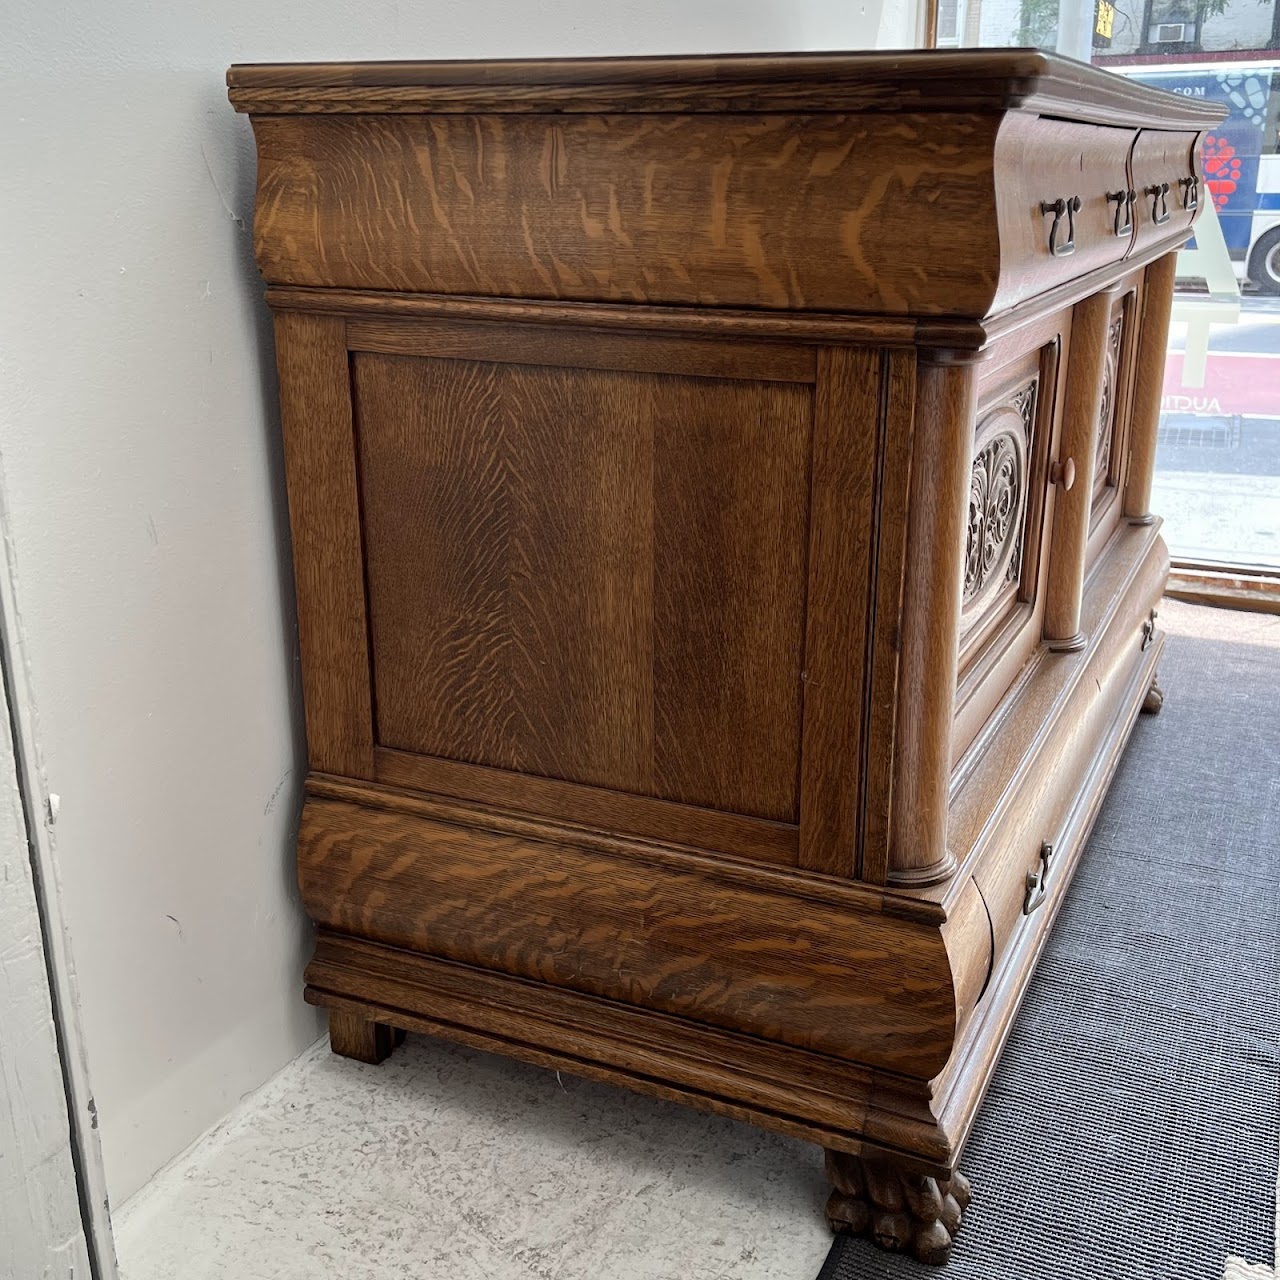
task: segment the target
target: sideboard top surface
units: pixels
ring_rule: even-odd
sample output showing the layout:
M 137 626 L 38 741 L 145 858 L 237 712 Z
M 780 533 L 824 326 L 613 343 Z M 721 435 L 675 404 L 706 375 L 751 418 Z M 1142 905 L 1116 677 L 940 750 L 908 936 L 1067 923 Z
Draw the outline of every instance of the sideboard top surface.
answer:
M 424 111 L 437 112 L 679 112 L 771 111 L 808 112 L 1001 111 L 1019 109 L 1105 124 L 1200 129 L 1220 121 L 1222 109 L 1146 86 L 1076 61 L 1029 49 L 991 50 L 701 55 L 605 58 L 408 61 L 234 65 L 227 74 L 231 100 L 238 110 L 276 113 Z

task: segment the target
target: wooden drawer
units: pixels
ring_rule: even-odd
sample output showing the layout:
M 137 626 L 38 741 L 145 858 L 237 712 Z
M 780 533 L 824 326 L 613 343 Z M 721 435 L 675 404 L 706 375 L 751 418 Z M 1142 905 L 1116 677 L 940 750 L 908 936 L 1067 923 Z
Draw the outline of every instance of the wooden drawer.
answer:
M 895 314 L 985 314 L 1000 268 L 990 156 L 998 126 L 997 116 L 882 115 L 462 114 L 444 113 L 426 119 L 414 114 L 267 116 L 255 119 L 259 166 L 255 242 L 258 265 L 271 283 L 477 296 Z
M 1005 118 L 997 145 L 997 182 L 1002 258 L 1002 284 L 995 310 L 1015 304 L 1069 280 L 1123 259 L 1133 246 L 1133 220 L 1128 217 L 1129 162 L 1135 131 L 1015 114 Z
M 1149 601 L 1160 588 L 1167 567 L 1162 550 L 1146 553 L 1132 585 L 1116 586 L 1123 573 L 1112 563 L 1091 589 L 1084 609 L 1086 629 L 1106 632 L 1075 684 L 1072 712 L 1057 719 L 1050 734 L 1026 755 L 1023 771 L 996 806 L 1000 816 L 998 835 L 984 833 L 974 877 L 987 907 L 992 927 L 994 967 L 997 971 L 1025 929 L 1037 927 L 1042 914 L 1052 915 L 1071 877 L 1072 866 L 1096 813 L 1080 796 L 1091 794 L 1090 775 L 1109 766 L 1096 747 L 1109 725 L 1130 725 L 1149 682 L 1150 661 L 1133 667 L 1149 651 Z M 1081 662 L 1075 654 L 1046 654 L 1032 681 L 1020 690 L 1004 713 L 1011 723 L 1059 684 L 1062 665 Z M 963 848 L 963 829 L 972 825 L 969 797 L 958 798 L 957 836 Z M 975 775 L 964 784 L 980 791 L 991 782 Z M 1134 530 L 1134 543 L 1141 543 L 1144 533 Z M 991 754 L 997 757 L 1009 747 L 1000 745 Z
M 1196 135 L 1188 131 L 1143 130 L 1137 134 L 1132 151 L 1130 189 L 1133 193 L 1134 253 L 1139 253 L 1148 246 L 1180 229 L 1190 229 L 1201 187 L 1197 175 L 1194 154 Z

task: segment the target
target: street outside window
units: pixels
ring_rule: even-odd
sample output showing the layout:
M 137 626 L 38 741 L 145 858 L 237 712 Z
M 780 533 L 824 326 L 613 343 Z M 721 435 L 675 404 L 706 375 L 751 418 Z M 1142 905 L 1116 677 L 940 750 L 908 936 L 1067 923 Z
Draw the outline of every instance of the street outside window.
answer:
M 1280 569 L 1280 0 L 977 0 L 951 0 L 947 27 L 953 45 L 1034 46 L 1066 53 L 1151 85 L 1229 108 L 1226 120 L 1204 139 L 1204 168 L 1209 197 L 1192 243 L 1179 257 L 1178 286 L 1165 373 L 1153 505 L 1165 518 L 1164 534 L 1176 561 Z

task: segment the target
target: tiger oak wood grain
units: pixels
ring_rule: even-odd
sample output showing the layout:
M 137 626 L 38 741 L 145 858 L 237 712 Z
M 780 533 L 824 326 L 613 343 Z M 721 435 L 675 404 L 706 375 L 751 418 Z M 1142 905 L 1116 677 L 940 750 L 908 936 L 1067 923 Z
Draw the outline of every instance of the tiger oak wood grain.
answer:
M 352 351 L 445 358 L 467 358 L 511 363 L 685 375 L 718 378 L 748 377 L 752 380 L 814 383 L 816 358 L 813 347 L 761 342 L 673 339 L 652 335 L 621 334 L 582 328 L 567 342 L 563 333 L 542 330 L 526 325 L 507 325 L 459 320 L 429 323 L 383 318 L 353 318 L 347 321 L 347 344 Z
M 1165 220 L 1126 190 L 1199 174 L 1199 141 L 1221 113 L 1073 63 L 1021 51 L 935 55 L 835 55 L 233 68 L 231 98 L 251 115 L 260 151 L 255 246 L 275 312 L 310 752 L 297 862 L 304 905 L 320 928 L 305 997 L 330 1012 L 333 1049 L 375 1061 L 406 1026 L 746 1120 L 844 1152 L 839 1222 L 853 1226 L 852 1168 L 875 1169 L 884 1187 L 948 1186 L 1026 984 L 1154 673 L 1163 638 L 1150 622 L 1169 564 L 1148 499 L 1174 257 L 1195 210 Z M 937 1259 L 948 1212 L 922 1216 L 921 1254 Z M 1080 648 L 1058 653 L 1044 640 L 1077 620 Z
M 793 867 L 799 862 L 799 826 L 634 794 L 384 748 L 374 748 L 374 776 L 378 782 L 550 818 L 605 831 L 624 830 L 635 836 Z
M 995 180 L 991 161 L 998 116 L 952 116 L 943 135 L 930 117 L 896 116 L 891 124 L 856 116 L 436 116 L 427 129 L 416 116 L 254 117 L 260 168 L 254 239 L 260 268 L 273 283 L 515 297 L 933 314 L 945 312 L 938 285 L 945 278 L 950 312 L 984 315 L 996 290 L 1000 251 L 994 235 Z M 966 219 L 965 254 L 955 254 L 956 229 L 950 222 L 921 216 L 942 202 Z
M 885 884 L 888 873 L 893 805 L 893 756 L 901 674 L 899 629 L 906 572 L 908 495 L 910 479 L 917 372 L 916 351 L 909 349 L 891 349 L 886 353 L 884 410 L 876 450 L 874 557 L 869 571 L 871 593 L 868 603 L 872 631 L 869 643 L 865 717 L 866 769 L 861 816 L 860 878 L 874 884 Z
M 825 350 L 820 351 L 810 488 L 807 617 L 805 639 L 804 698 L 799 865 L 847 877 L 854 874 L 859 864 L 859 798 L 862 792 L 864 672 L 867 664 L 869 585 L 875 506 L 874 476 L 883 398 L 881 356 L 876 350 Z
M 796 821 L 804 586 L 803 573 L 812 406 L 808 389 L 782 384 L 359 354 L 353 360 L 379 745 L 407 751 L 783 821 Z M 714 749 L 726 739 L 737 743 L 732 758 Z
M 939 933 L 929 926 L 858 915 L 810 900 L 802 905 L 691 869 L 640 867 L 602 852 L 495 832 L 468 831 L 374 807 L 313 798 L 305 804 L 299 834 L 299 879 L 308 913 L 323 927 L 430 955 L 633 1004 L 723 1027 L 749 1027 L 762 1038 L 928 1078 L 945 1064 L 956 1029 L 949 963 Z
M 719 856 L 710 849 L 665 839 L 659 843 L 618 829 L 605 830 L 495 806 L 490 802 L 475 802 L 400 786 L 344 780 L 330 775 L 311 773 L 304 784 L 307 796 L 375 806 L 460 827 L 498 831 L 548 844 L 566 839 L 578 847 L 596 850 L 637 863 L 695 871 L 753 890 L 829 905 L 837 905 L 854 914 L 889 914 L 937 927 L 946 922 L 946 912 L 934 901 L 855 880 L 834 878 L 796 868 L 771 868 L 764 860 Z
M 344 322 L 340 318 L 279 313 L 275 323 L 281 419 L 284 441 L 295 579 L 298 597 L 298 629 L 310 768 L 366 779 L 373 777 L 373 742 L 360 531 Z

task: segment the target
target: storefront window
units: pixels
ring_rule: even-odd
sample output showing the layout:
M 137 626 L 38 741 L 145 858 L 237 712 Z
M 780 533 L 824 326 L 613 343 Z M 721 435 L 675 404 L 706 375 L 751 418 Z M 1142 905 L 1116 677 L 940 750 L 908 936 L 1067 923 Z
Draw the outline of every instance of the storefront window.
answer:
M 1195 241 L 1180 257 L 1160 424 L 1153 505 L 1165 518 L 1165 536 L 1175 560 L 1280 569 L 1280 0 L 953 0 L 953 28 L 972 37 L 966 43 L 990 46 L 1036 46 L 1083 58 L 1139 81 L 1229 108 L 1226 121 L 1204 139 L 1204 170 L 1213 205 L 1202 213 Z

